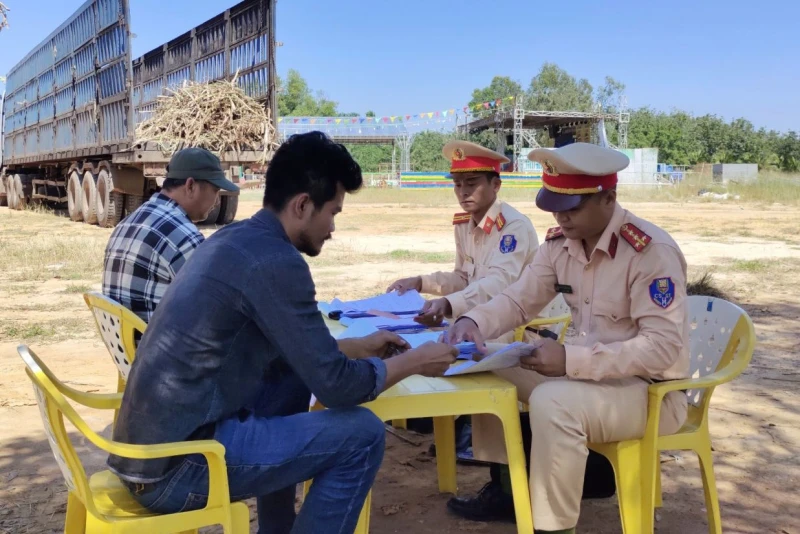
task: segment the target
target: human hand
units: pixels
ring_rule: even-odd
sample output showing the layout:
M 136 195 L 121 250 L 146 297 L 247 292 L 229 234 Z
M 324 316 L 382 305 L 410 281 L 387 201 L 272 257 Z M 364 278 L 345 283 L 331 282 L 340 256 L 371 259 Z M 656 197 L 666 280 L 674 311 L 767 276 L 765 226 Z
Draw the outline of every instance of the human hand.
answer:
M 398 295 L 403 295 L 407 291 L 412 290 L 421 291 L 422 281 L 420 275 L 415 277 L 405 278 L 396 281 L 387 288 L 387 292 L 398 291 Z
M 424 303 L 421 314 L 414 318 L 414 321 L 429 327 L 435 327 L 440 325 L 446 316 L 452 316 L 452 308 L 450 302 L 445 298 L 438 298 L 440 299 L 429 300 Z
M 467 317 L 462 317 L 456 321 L 452 328 L 443 334 L 439 340 L 451 345 L 455 345 L 463 341 L 475 342 L 476 350 L 480 353 L 484 355 L 487 349 L 482 335 L 476 323 L 471 319 Z
M 415 349 L 409 351 L 408 356 L 414 358 L 416 373 L 424 376 L 433 377 L 442 376 L 449 368 L 451 364 L 455 362 L 458 355 L 458 349 L 445 343 L 428 342 Z
M 361 338 L 361 357 L 365 358 L 368 357 L 377 356 L 383 359 L 407 351 L 410 347 L 409 343 L 399 335 L 395 333 L 383 330 L 382 330 Z
M 561 377 L 566 375 L 566 354 L 565 347 L 556 341 L 548 338 L 543 338 L 537 341 L 531 354 L 520 358 L 520 367 L 527 370 L 535 371 L 542 375 L 550 377 Z

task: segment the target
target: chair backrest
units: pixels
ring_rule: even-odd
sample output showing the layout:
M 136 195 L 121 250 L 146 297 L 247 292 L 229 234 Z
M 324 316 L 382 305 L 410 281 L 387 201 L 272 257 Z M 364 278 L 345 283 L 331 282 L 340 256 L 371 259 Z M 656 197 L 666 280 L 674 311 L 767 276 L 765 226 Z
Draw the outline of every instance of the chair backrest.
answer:
M 119 303 L 98 292 L 84 293 L 84 299 L 93 314 L 100 334 L 123 381 L 127 380 L 135 355 L 135 332 L 144 333 L 147 325 L 143 320 Z
M 755 332 L 751 319 L 744 310 L 730 302 L 713 297 L 694 295 L 688 297 L 690 332 L 690 378 L 702 378 L 724 368 L 732 373 L 731 379 L 741 373 L 751 361 L 755 343 Z M 686 391 L 690 404 L 699 407 L 709 401 L 713 388 Z
M 46 435 L 52 452 L 64 478 L 65 483 L 71 493 L 75 494 L 88 509 L 95 510 L 85 471 L 65 429 L 63 415 L 81 432 L 89 427 L 67 401 L 60 389 L 70 389 L 61 383 L 33 352 L 26 345 L 20 345 L 17 351 L 26 365 L 26 372 L 32 382 L 37 402 L 43 422 Z
M 539 317 L 546 318 L 562 317 L 571 315 L 571 310 L 562 294 L 559 294 L 540 312 Z M 567 323 L 566 322 L 560 322 L 547 327 L 552 332 L 559 336 Z

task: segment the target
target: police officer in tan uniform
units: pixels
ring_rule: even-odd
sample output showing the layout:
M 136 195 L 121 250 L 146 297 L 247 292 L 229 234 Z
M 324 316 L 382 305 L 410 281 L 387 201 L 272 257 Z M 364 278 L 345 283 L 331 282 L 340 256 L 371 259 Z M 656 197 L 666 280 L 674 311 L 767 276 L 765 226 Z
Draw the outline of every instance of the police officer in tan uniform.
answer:
M 446 335 L 449 343 L 471 340 L 482 348 L 484 340 L 523 324 L 538 313 L 558 293 L 562 293 L 571 308 L 577 336 L 564 346 L 547 338 L 536 341 L 530 356 L 521 358 L 520 367 L 497 372 L 516 385 L 520 400 L 528 402 L 532 435 L 530 485 L 534 523 L 538 532 L 573 532 L 578 521 L 588 442 L 611 442 L 642 437 L 646 424 L 649 383 L 689 376 L 689 326 L 686 296 L 686 262 L 680 249 L 667 232 L 622 208 L 616 201 L 617 172 L 627 167 L 629 159 L 618 151 L 579 142 L 557 149 L 535 149 L 528 157 L 543 164 L 543 186 L 537 197 L 537 207 L 552 212 L 559 226 L 549 231 L 535 258 L 518 281 L 488 303 L 475 308 L 460 318 Z M 499 421 L 489 416 L 474 416 L 473 421 L 474 457 L 489 461 L 507 463 Z M 671 392 L 663 400 L 659 430 L 662 435 L 676 432 L 686 420 L 687 398 L 683 392 Z M 449 509 L 468 517 L 468 509 L 485 506 L 481 493 L 474 499 L 450 499 Z
M 443 297 L 426 302 L 418 322 L 432 326 L 439 325 L 445 317 L 457 318 L 478 305 L 487 302 L 519 278 L 524 268 L 531 263 L 539 244 L 537 235 L 531 222 L 526 216 L 497 198 L 501 183 L 499 172 L 503 163 L 509 162 L 508 158 L 482 146 L 466 141 L 452 141 L 444 146 L 442 155 L 451 160 L 450 176 L 454 184 L 454 192 L 464 212 L 455 214 L 453 221 L 456 246 L 455 269 L 450 272 L 440 272 L 398 280 L 389 286 L 388 291 L 397 290 L 400 294 L 411 289 Z M 505 333 L 504 341 L 513 340 L 513 332 Z
M 464 212 L 455 214 L 453 220 L 456 249 L 455 267 L 453 271 L 435 273 L 398 280 L 389 286 L 388 291 L 397 290 L 401 294 L 410 289 L 442 297 L 425 302 L 422 314 L 415 320 L 428 326 L 439 326 L 445 318 L 457 318 L 478 305 L 487 302 L 519 278 L 525 267 L 531 263 L 539 244 L 538 237 L 530 219 L 497 197 L 501 184 L 500 174 L 501 166 L 510 160 L 504 156 L 477 144 L 465 141 L 452 141 L 443 147 L 443 156 L 451 161 L 450 177 L 453 181 L 455 194 Z M 471 441 L 470 417 L 460 417 L 456 420 L 457 442 L 457 459 L 461 462 L 474 463 Z M 432 430 L 429 419 L 409 420 L 409 427 L 423 432 Z M 499 342 L 513 342 L 513 330 L 497 336 Z M 526 339 L 537 340 L 537 335 L 526 331 Z M 492 467 L 493 476 L 499 477 L 498 467 Z

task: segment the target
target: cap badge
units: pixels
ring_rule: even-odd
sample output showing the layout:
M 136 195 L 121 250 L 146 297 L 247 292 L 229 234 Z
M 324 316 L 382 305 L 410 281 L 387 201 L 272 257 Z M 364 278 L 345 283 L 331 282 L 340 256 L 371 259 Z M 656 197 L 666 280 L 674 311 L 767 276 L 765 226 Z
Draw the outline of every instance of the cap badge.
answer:
M 463 149 L 459 148 L 455 148 L 453 151 L 452 159 L 455 161 L 462 161 L 466 159 L 465 156 Z
M 558 176 L 558 173 L 555 166 L 551 161 L 547 160 L 544 161 L 544 166 L 546 171 L 548 175 L 553 176 Z

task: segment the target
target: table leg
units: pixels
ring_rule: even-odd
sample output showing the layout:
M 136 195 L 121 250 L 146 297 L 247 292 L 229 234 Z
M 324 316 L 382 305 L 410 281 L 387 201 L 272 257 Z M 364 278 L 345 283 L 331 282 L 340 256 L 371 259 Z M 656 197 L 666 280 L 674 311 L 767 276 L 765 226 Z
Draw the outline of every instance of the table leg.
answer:
M 440 493 L 457 493 L 456 467 L 455 434 L 455 422 L 453 416 L 442 416 L 433 418 L 439 488 Z

